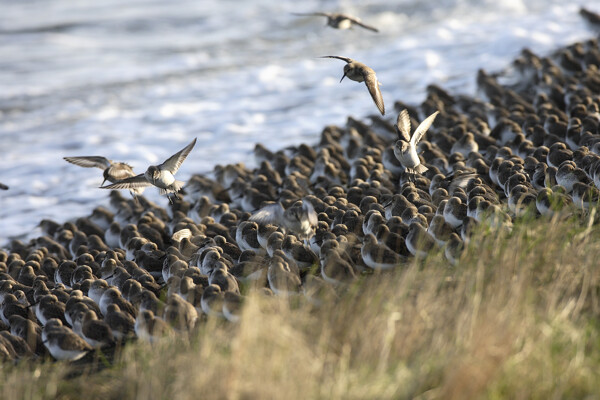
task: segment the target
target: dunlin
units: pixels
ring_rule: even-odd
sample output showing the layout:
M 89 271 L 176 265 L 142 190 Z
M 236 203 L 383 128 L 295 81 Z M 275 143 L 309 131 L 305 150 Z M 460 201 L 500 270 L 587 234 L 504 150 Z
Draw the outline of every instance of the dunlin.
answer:
M 107 309 L 107 312 L 104 318 L 105 321 L 111 329 L 114 336 L 117 340 L 122 340 L 131 337 L 135 334 L 135 319 L 130 315 L 121 311 L 117 304 L 110 304 Z
M 316 213 L 313 206 L 307 199 L 295 203 L 286 209 L 279 203 L 274 203 L 263 207 L 249 219 L 260 224 L 272 224 L 280 226 L 288 232 L 294 233 L 301 239 L 310 239 L 314 234 L 318 222 Z
M 385 270 L 392 269 L 401 264 L 404 260 L 404 258 L 390 249 L 390 248 L 383 244 L 378 243 L 376 237 L 372 234 L 367 234 L 364 238 L 363 244 L 361 248 L 361 253 L 364 263 L 371 268 L 377 270 Z
M 334 28 L 343 30 L 352 28 L 355 24 L 363 28 L 377 33 L 379 29 L 365 24 L 358 18 L 347 14 L 339 13 L 315 12 L 313 13 L 292 13 L 293 15 L 300 16 L 323 16 L 327 18 L 327 25 Z
M 183 186 L 185 182 L 176 180 L 174 176 L 179 169 L 181 165 L 193 148 L 196 143 L 196 138 L 184 148 L 170 157 L 161 164 L 157 165 L 152 165 L 147 169 L 145 173 L 135 176 L 120 180 L 110 185 L 104 186 L 100 188 L 111 189 L 136 189 L 151 186 L 155 186 L 159 188 L 160 194 L 166 194 L 167 196 L 172 192 L 177 198 L 177 193 Z M 167 198 L 172 201 L 170 197 Z
M 135 328 L 136 335 L 139 339 L 154 343 L 170 334 L 172 331 L 168 324 L 162 319 L 154 315 L 153 311 L 145 310 L 140 312 L 140 313 L 136 319 Z
M 344 74 L 340 82 L 346 77 L 357 82 L 365 82 L 371 96 L 377 107 L 382 115 L 386 114 L 383 99 L 379 88 L 380 84 L 378 81 L 374 70 L 366 65 L 350 58 L 338 56 L 324 56 L 320 58 L 334 58 L 342 60 L 346 62 L 344 69 Z
M 81 314 L 75 318 L 74 331 L 77 325 L 81 324 L 80 331 L 81 329 L 81 337 L 91 346 L 95 348 L 101 348 L 113 345 L 115 341 L 112 330 L 106 322 L 98 318 L 95 312 L 89 309 L 87 312 Z
M 100 156 L 79 156 L 77 157 L 63 157 L 64 160 L 75 165 L 86 168 L 98 168 L 103 170 L 103 179 L 102 186 L 107 181 L 114 183 L 124 179 L 136 176 L 131 166 L 128 164 L 121 162 L 115 162 L 104 157 Z M 131 188 L 130 191 L 132 195 L 141 195 L 144 189 L 142 186 L 138 188 Z
M 399 139 L 394 146 L 394 153 L 397 158 L 404 167 L 408 173 L 414 174 L 418 173 L 423 174 L 428 168 L 422 165 L 417 150 L 417 145 L 432 124 L 439 112 L 437 111 L 429 116 L 420 124 L 412 135 L 410 134 L 411 126 L 410 117 L 406 109 L 400 112 L 398 116 L 396 127 Z
M 50 319 L 43 328 L 42 333 L 42 341 L 50 353 L 55 359 L 73 361 L 78 360 L 84 356 L 93 349 L 88 343 L 69 328 L 64 326 L 60 320 L 56 319 Z
M 301 286 L 301 281 L 299 276 L 297 273 L 290 271 L 289 267 L 281 260 L 278 260 L 271 263 L 269 266 L 267 274 L 269 285 L 273 292 L 278 295 L 284 297 L 288 297 L 297 294 Z
M 224 294 L 221 290 L 219 286 L 213 284 L 206 287 L 203 292 L 201 299 L 201 308 L 206 315 L 214 316 L 224 317 L 223 310 Z

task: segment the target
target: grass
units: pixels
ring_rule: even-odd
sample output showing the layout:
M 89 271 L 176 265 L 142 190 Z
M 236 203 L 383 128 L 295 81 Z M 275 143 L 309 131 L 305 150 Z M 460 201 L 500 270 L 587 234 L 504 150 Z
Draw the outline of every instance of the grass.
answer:
M 67 379 L 71 365 L 49 362 L 2 366 L 0 373 L 0 397 L 8 399 L 84 398 L 121 399 L 406 399 L 507 399 L 594 398 L 600 396 L 600 380 L 596 379 L 600 361 L 600 228 L 591 224 L 594 214 L 588 218 L 522 219 L 516 222 L 511 233 L 482 229 L 475 233 L 457 267 L 452 267 L 437 253 L 394 272 L 369 276 L 317 309 L 309 304 L 249 296 L 241 323 L 234 325 L 209 318 L 189 340 L 170 339 L 156 345 L 137 343 L 124 347 L 113 366 L 91 374 L 84 369 L 80 375 Z

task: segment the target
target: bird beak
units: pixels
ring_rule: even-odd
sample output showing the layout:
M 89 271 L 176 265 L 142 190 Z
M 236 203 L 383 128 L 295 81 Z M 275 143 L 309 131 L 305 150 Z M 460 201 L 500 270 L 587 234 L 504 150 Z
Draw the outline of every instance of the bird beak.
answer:
M 344 72 L 344 74 L 340 80 L 340 84 L 342 81 L 346 76 L 346 72 Z
M 101 186 L 105 186 L 104 185 L 106 181 L 106 179 L 104 179 L 101 185 Z

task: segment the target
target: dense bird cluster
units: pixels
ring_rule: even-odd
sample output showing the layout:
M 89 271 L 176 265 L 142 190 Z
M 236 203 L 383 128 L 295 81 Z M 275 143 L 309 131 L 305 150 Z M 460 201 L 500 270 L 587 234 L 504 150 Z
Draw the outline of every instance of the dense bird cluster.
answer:
M 349 118 L 345 127 L 327 126 L 314 146 L 303 144 L 273 152 L 258 143 L 254 150 L 257 168 L 250 169 L 241 164 L 216 166 L 211 176 L 195 175 L 185 184 L 183 198 L 174 198 L 166 209 L 140 196 L 130 199 L 117 191 L 110 191 L 110 208 L 98 207 L 89 216 L 62 224 L 47 219 L 40 223 L 43 235 L 28 242 L 12 241 L 9 251 L 0 251 L 0 357 L 8 360 L 51 354 L 55 359 L 77 360 L 97 348 L 109 348 L 122 341 L 136 338 L 153 342 L 165 336 L 189 333 L 208 316 L 238 322 L 245 297 L 253 291 L 265 296 L 303 296 L 317 306 L 370 271 L 401 269 L 415 257 L 425 257 L 430 251 L 443 251 L 450 266 L 456 263 L 473 228 L 482 223 L 509 230 L 514 218 L 528 212 L 536 216 L 585 211 L 598 201 L 600 182 L 600 50 L 596 39 L 569 46 L 548 57 L 540 57 L 525 49 L 506 71 L 497 76 L 480 71 L 477 77 L 480 98 L 453 96 L 437 86 L 428 86 L 426 100 L 417 108 L 396 102 L 397 122 L 373 115 L 369 124 Z M 180 152 L 159 166 L 174 173 L 183 161 Z M 103 158 L 83 165 L 106 168 L 104 176 L 115 164 Z M 193 142 L 181 152 L 189 154 Z M 152 175 L 143 182 L 157 182 Z M 420 131 L 411 136 L 411 126 Z

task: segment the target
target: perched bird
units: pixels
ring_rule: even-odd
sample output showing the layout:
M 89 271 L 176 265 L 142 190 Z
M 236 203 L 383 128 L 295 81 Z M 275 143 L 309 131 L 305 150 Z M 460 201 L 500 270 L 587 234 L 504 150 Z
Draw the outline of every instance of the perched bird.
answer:
M 115 162 L 104 157 L 100 156 L 79 156 L 77 157 L 63 157 L 64 160 L 75 165 L 86 168 L 96 168 L 103 169 L 103 179 L 102 186 L 107 181 L 114 183 L 124 179 L 136 176 L 131 166 L 128 164 L 121 162 Z M 130 191 L 133 196 L 142 194 L 145 188 L 141 187 L 136 188 L 131 188 Z
M 379 88 L 380 84 L 378 81 L 374 70 L 364 64 L 346 57 L 336 56 L 324 56 L 320 58 L 336 58 L 344 61 L 347 63 L 344 67 L 344 74 L 340 81 L 341 82 L 345 77 L 358 82 L 365 82 L 371 96 L 381 114 L 384 115 L 385 111 L 383 99 Z
M 318 224 L 317 215 L 312 204 L 307 200 L 302 201 L 298 201 L 286 209 L 279 203 L 275 203 L 267 205 L 262 208 L 253 215 L 250 220 L 255 221 L 260 224 L 274 224 L 280 226 L 287 231 L 295 234 L 301 239 L 309 239 L 314 235 L 317 224 Z
M 428 117 L 420 124 L 412 135 L 410 135 L 411 127 L 410 117 L 407 110 L 405 109 L 399 113 L 395 127 L 398 134 L 399 139 L 394 146 L 394 153 L 396 157 L 404 167 L 408 173 L 414 174 L 418 173 L 422 174 L 429 169 L 421 164 L 416 146 L 427 131 L 435 119 L 439 111 L 435 112 Z
M 185 182 L 176 180 L 174 176 L 183 162 L 194 147 L 197 139 L 195 139 L 184 148 L 170 157 L 161 164 L 149 166 L 145 173 L 123 179 L 109 185 L 100 187 L 106 189 L 133 189 L 142 188 L 150 186 L 155 186 L 159 188 L 160 194 L 165 194 L 174 193 L 177 199 L 177 193 L 183 186 Z M 167 198 L 172 202 L 171 198 Z
M 317 12 L 312 13 L 292 13 L 293 15 L 300 16 L 323 16 L 327 18 L 327 25 L 337 29 L 343 29 L 341 30 L 349 29 L 356 25 L 374 32 L 380 32 L 375 28 L 365 24 L 358 18 L 347 14 L 337 13 Z

